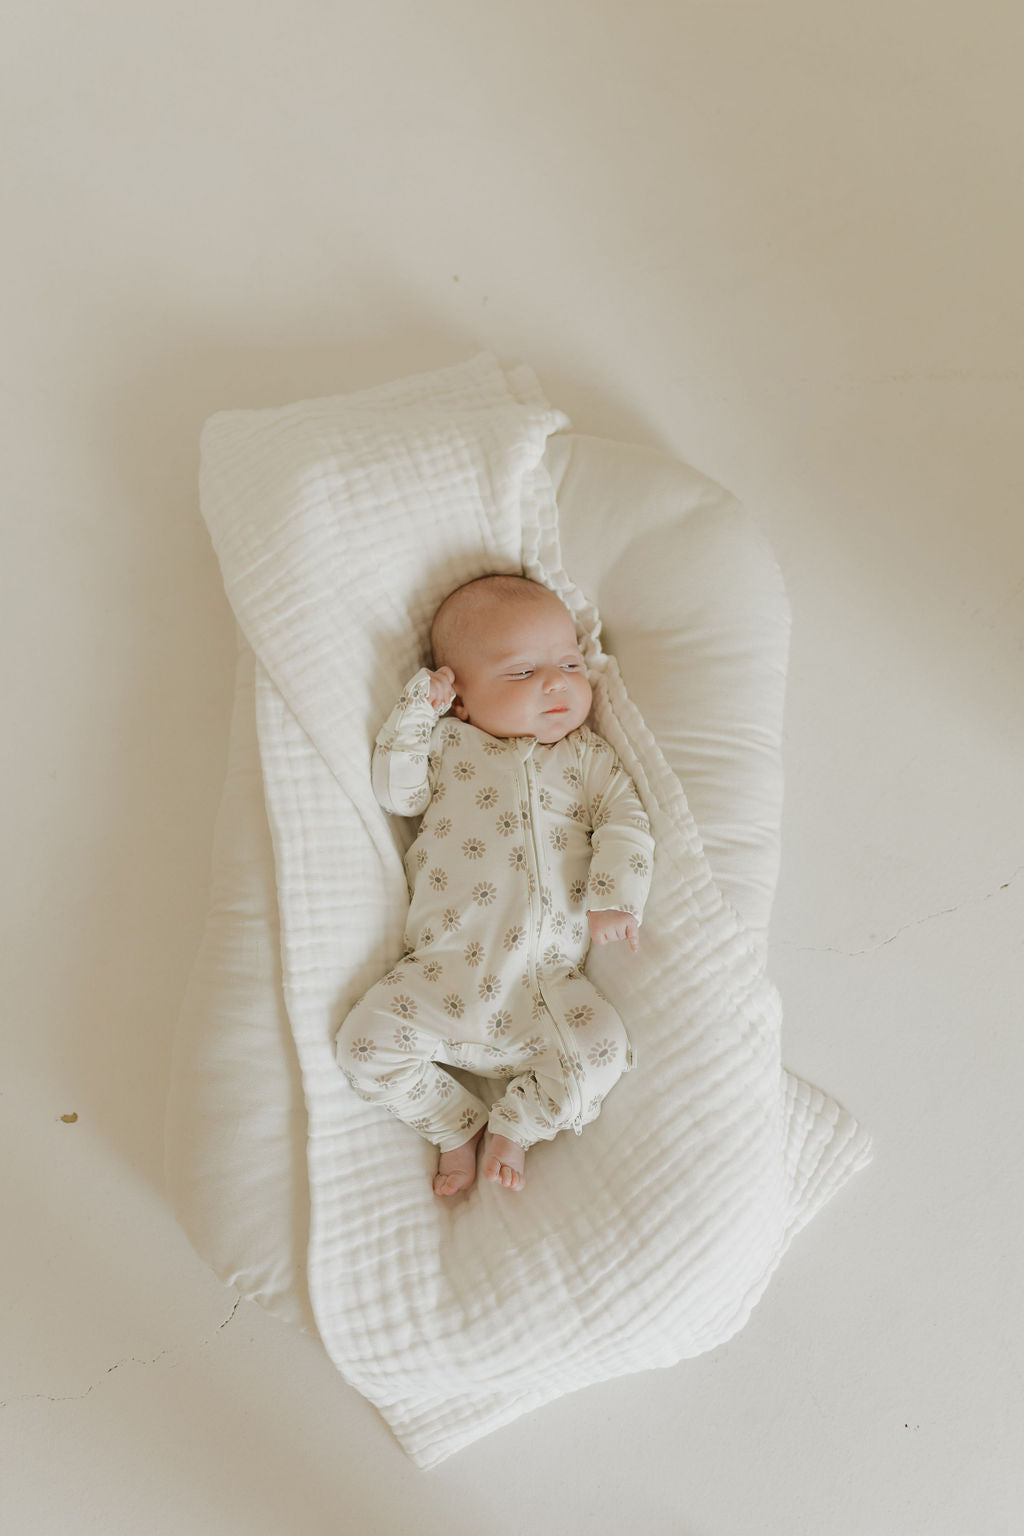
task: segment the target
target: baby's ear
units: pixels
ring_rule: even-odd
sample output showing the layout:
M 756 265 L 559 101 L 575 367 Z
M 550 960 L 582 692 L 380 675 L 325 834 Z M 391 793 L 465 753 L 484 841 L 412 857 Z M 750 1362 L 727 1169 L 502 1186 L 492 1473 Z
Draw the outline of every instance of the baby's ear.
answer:
M 451 713 L 455 714 L 457 718 L 464 722 L 468 722 L 468 711 L 460 696 L 456 695 L 451 708 Z

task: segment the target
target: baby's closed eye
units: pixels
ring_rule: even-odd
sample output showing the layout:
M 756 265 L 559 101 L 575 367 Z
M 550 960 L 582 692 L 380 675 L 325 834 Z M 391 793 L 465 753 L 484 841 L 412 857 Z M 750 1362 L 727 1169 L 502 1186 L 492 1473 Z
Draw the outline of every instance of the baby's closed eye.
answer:
M 527 678 L 533 674 L 533 669 L 524 669 L 513 673 L 505 675 L 509 678 L 515 680 Z M 563 670 L 574 671 L 582 670 L 582 663 L 578 662 L 562 663 Z

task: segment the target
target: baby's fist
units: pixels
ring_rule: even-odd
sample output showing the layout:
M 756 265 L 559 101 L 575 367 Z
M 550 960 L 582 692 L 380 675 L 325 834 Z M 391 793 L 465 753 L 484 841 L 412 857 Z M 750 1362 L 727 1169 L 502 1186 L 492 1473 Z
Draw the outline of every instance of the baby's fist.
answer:
M 445 666 L 430 674 L 430 678 L 428 698 L 430 704 L 438 713 L 442 713 L 450 707 L 455 697 L 455 690 L 454 686 L 455 676 L 451 668 Z
M 627 938 L 632 951 L 636 953 L 639 948 L 639 924 L 636 918 L 631 914 L 616 910 L 587 911 L 587 916 L 592 942 L 599 945 Z

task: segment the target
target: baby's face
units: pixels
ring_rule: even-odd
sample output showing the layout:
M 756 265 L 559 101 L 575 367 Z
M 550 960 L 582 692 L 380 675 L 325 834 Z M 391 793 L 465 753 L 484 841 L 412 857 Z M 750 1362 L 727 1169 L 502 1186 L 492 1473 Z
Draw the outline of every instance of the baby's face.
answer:
M 454 712 L 457 717 L 496 737 L 533 736 L 542 744 L 554 744 L 584 723 L 590 711 L 592 695 L 570 615 L 557 598 L 525 608 L 501 608 L 488 615 L 465 660 L 456 670 Z

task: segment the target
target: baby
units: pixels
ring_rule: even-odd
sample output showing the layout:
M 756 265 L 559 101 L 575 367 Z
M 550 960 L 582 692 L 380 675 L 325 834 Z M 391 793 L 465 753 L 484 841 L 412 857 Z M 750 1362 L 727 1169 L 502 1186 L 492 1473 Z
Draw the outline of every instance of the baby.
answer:
M 440 1149 L 433 1193 L 446 1198 L 469 1188 L 476 1178 L 478 1143 L 489 1128 L 481 1159 L 483 1176 L 513 1191 L 523 1188 L 526 1149 L 570 1126 L 579 1134 L 634 1056 L 620 1016 L 582 973 L 588 945 L 626 940 L 634 953 L 652 875 L 654 843 L 636 788 L 608 744 L 585 725 L 593 697 L 570 613 L 550 589 L 521 577 L 488 575 L 453 591 L 437 610 L 430 635 L 436 671 L 417 671 L 376 739 L 371 768 L 375 796 L 385 809 L 409 817 L 427 811 L 405 859 L 411 894 L 403 958 L 356 1005 L 337 1034 L 337 1058 L 348 1082 L 361 1097 L 390 1111 Z M 504 1092 L 489 1109 L 448 1068 L 505 1080 Z

